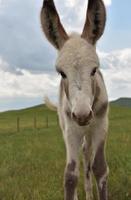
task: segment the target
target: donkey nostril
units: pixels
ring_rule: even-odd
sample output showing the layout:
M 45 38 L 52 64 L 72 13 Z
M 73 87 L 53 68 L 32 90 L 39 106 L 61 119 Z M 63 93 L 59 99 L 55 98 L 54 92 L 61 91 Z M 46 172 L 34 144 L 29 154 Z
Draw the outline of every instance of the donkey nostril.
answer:
M 93 112 L 91 110 L 88 117 L 90 120 L 93 116 Z
M 73 111 L 72 115 L 75 120 L 77 118 L 74 112 Z

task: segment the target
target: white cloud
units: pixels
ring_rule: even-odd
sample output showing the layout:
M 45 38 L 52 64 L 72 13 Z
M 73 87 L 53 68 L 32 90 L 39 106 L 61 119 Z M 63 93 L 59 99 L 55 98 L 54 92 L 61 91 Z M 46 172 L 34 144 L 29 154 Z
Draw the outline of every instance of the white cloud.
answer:
M 0 0 L 0 13 L 1 15 L 4 11 L 4 9 L 8 4 L 7 0 Z
M 99 52 L 99 55 L 101 59 L 102 70 L 104 75 L 106 84 L 107 86 L 108 92 L 110 99 L 115 99 L 121 97 L 131 97 L 131 55 L 131 49 L 124 49 L 122 50 L 114 51 L 109 53 Z
M 75 5 L 78 9 L 81 4 L 85 5 L 86 4 L 87 6 L 88 1 L 87 0 L 83 0 L 81 3 L 81 0 L 65 0 L 65 5 L 68 7 L 75 7 Z M 104 0 L 104 2 L 106 6 L 110 6 L 112 2 L 112 0 Z M 58 1 L 60 4 L 60 0 L 55 0 Z
M 74 7 L 76 4 L 77 6 L 78 0 L 66 0 L 66 5 L 70 7 Z
M 43 97 L 48 94 L 52 97 L 56 96 L 58 85 L 59 79 L 57 75 L 51 74 L 44 74 L 46 73 L 40 74 L 34 74 L 26 70 L 17 69 L 16 72 L 18 73 L 13 73 L 7 70 L 7 68 L 8 64 L 0 58 L 0 99 L 9 98 L 15 98 L 19 97 L 32 98 Z
M 9 69 L 9 64 L 0 57 L 0 69 L 5 71 L 5 70 Z
M 105 5 L 110 6 L 112 4 L 112 0 L 104 0 L 105 4 Z
M 82 0 L 65 0 L 63 4 L 61 6 L 61 0 L 55 0 L 56 6 L 59 12 L 63 23 L 67 31 L 72 32 L 72 31 L 76 31 L 81 32 L 85 21 L 87 7 L 88 1 L 86 0 L 80 1 Z M 110 6 L 112 2 L 111 0 L 104 0 L 104 2 L 106 6 Z

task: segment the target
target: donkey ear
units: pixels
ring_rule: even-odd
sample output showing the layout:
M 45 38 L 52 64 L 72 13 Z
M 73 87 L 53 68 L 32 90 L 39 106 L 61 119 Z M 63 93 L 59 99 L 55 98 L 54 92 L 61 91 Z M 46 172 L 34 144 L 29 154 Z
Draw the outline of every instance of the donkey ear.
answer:
M 53 45 L 54 46 L 58 49 L 59 49 L 63 46 L 65 42 L 68 38 L 68 36 L 65 31 L 60 21 L 59 15 L 58 14 L 56 10 L 55 4 L 54 4 L 53 0 L 44 0 L 43 5 L 41 12 L 41 20 L 42 28 L 47 38 Z
M 104 31 L 106 19 L 106 12 L 104 4 L 102 0 L 89 0 L 88 5 L 88 7 L 86 16 L 86 20 L 82 35 L 81 37 L 86 39 L 89 42 L 94 45 L 97 41 L 102 35 Z

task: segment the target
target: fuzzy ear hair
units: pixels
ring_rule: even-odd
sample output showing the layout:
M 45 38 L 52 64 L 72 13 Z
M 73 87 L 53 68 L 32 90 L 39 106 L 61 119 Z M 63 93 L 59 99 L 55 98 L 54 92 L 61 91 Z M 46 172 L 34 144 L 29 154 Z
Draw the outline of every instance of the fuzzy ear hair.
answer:
M 43 5 L 41 12 L 41 20 L 42 28 L 47 38 L 52 44 L 54 46 L 58 49 L 62 48 L 62 47 L 67 39 L 68 39 L 68 36 L 64 29 L 62 25 L 58 14 L 54 3 L 53 0 L 44 0 Z
M 85 39 L 92 44 L 93 44 L 94 46 L 97 41 L 102 35 L 104 31 L 106 19 L 106 13 L 105 6 L 102 0 L 89 0 L 88 5 L 86 17 L 86 20 L 82 35 L 80 36 Z

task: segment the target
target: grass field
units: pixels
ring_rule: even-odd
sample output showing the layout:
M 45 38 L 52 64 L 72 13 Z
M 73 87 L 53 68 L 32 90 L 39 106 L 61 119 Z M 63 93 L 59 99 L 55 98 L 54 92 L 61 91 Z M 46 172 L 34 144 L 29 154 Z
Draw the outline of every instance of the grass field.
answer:
M 0 114 L 0 200 L 63 200 L 63 177 L 65 162 L 65 150 L 62 135 L 57 123 L 56 113 L 50 111 L 43 106 L 38 106 L 34 108 L 17 111 L 6 112 Z M 109 184 L 109 200 L 131 200 L 131 109 L 113 106 L 111 106 L 110 113 L 110 124 L 107 148 L 107 158 L 110 169 Z M 84 200 L 85 196 L 83 186 L 83 181 L 82 162 L 80 163 L 81 171 L 79 183 L 79 199 Z M 20 132 L 16 132 L 16 118 L 20 116 Z M 37 129 L 33 129 L 33 123 L 34 115 L 37 119 Z M 49 120 L 49 128 L 46 127 L 46 121 L 47 115 Z M 95 200 L 96 198 L 96 191 L 94 187 Z

